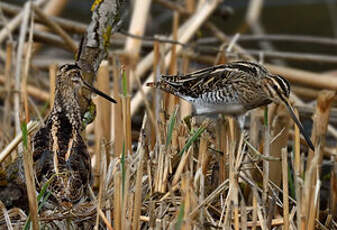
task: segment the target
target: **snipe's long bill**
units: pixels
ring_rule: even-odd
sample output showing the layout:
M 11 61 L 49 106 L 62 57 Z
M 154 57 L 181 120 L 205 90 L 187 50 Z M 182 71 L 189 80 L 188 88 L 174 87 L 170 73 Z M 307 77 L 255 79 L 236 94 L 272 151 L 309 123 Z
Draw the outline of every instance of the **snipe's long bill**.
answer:
M 300 122 L 296 117 L 292 108 L 289 102 L 290 88 L 289 82 L 284 78 L 278 75 L 271 74 L 261 65 L 251 62 L 246 62 L 241 61 L 227 64 L 219 65 L 207 68 L 185 75 L 162 75 L 160 81 L 156 82 L 147 83 L 147 86 L 158 88 L 181 98 L 192 103 L 196 115 L 204 115 L 220 113 L 231 115 L 239 115 L 249 110 L 266 105 L 272 102 L 283 103 L 287 108 L 293 120 L 299 128 L 310 148 L 314 151 L 314 147 L 310 139 L 306 134 L 303 127 Z
M 83 83 L 85 87 L 94 93 L 95 93 L 100 96 L 113 103 L 117 103 L 118 102 L 106 94 L 99 90 L 95 88 L 83 80 Z

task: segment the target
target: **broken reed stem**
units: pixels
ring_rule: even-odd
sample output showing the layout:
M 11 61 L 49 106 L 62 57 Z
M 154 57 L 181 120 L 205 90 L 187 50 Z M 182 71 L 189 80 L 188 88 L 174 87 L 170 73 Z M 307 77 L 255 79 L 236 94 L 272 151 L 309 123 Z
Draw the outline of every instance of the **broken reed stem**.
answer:
M 57 66 L 56 64 L 51 64 L 49 67 L 49 86 L 50 98 L 49 103 L 50 101 L 50 110 L 53 107 L 55 96 L 56 78 Z
M 283 191 L 283 208 L 284 230 L 289 230 L 289 207 L 288 180 L 288 153 L 286 148 L 283 148 L 282 151 L 282 173 Z

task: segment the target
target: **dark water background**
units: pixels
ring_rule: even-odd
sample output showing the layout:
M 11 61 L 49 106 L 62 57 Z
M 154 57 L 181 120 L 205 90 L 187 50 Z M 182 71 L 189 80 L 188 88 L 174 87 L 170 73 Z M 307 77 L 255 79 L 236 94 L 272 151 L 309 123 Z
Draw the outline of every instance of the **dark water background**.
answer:
M 267 34 L 285 34 L 300 35 L 317 36 L 333 38 L 337 36 L 337 0 L 264 0 L 264 6 L 260 20 Z M 218 14 L 212 15 L 209 20 L 213 21 L 222 30 L 228 35 L 235 34 L 240 27 L 244 22 L 249 0 L 230 0 L 222 2 L 222 7 L 227 6 L 232 7 L 234 14 L 225 19 Z M 162 34 L 167 35 L 171 33 L 171 29 L 172 15 L 170 11 L 153 1 L 150 19 L 154 18 L 157 20 L 151 20 L 147 27 L 147 35 Z M 323 45 L 317 45 L 308 43 L 288 42 L 273 42 L 274 47 L 279 51 L 333 55 L 337 55 L 337 46 Z M 69 0 L 66 8 L 61 16 L 73 20 L 87 23 L 90 21 L 91 13 L 90 8 L 93 0 Z M 286 61 L 288 65 L 310 70 L 319 71 L 324 71 L 336 69 L 336 65 L 317 62 L 308 62 Z M 245 48 L 260 49 L 257 42 L 245 42 L 239 43 Z M 4 0 L 8 2 L 21 5 L 26 1 L 20 0 Z M 127 29 L 128 22 L 123 26 Z M 249 29 L 244 33 L 250 34 Z

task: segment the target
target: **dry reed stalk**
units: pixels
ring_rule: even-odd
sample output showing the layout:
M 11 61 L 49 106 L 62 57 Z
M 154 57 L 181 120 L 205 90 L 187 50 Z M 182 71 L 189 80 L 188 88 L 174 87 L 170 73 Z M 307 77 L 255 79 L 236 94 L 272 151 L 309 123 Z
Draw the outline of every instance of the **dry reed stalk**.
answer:
M 28 198 L 29 209 L 30 217 L 32 222 L 32 226 L 33 230 L 37 230 L 39 229 L 38 218 L 38 206 L 36 196 L 36 190 L 34 173 L 33 164 L 33 154 L 28 143 L 30 143 L 28 140 L 28 134 L 26 134 L 26 142 L 27 146 L 24 146 L 23 155 L 24 170 L 25 180 L 27 190 Z M 22 126 L 25 127 L 27 126 Z
M 155 116 L 152 110 L 149 102 L 143 90 L 142 85 L 138 76 L 135 76 L 134 71 L 135 70 L 131 70 L 131 77 L 136 78 L 136 81 L 138 85 L 139 89 L 139 90 L 143 96 L 144 100 L 144 103 L 151 122 L 151 127 L 155 128 L 154 129 L 153 131 L 154 133 L 154 137 L 159 130 L 158 125 L 156 121 Z
M 230 139 L 229 150 L 229 156 L 228 160 L 229 166 L 229 184 L 231 192 L 231 195 L 229 192 L 228 195 L 231 202 L 228 203 L 226 215 L 225 220 L 225 224 L 227 223 L 229 216 L 230 211 L 232 208 L 233 214 L 231 214 L 234 218 L 234 229 L 237 230 L 239 229 L 239 222 L 238 195 L 237 172 L 235 166 L 235 158 L 237 155 L 235 154 L 236 150 L 236 146 L 239 144 L 236 137 L 237 137 L 235 122 L 235 120 L 231 117 L 228 118 L 229 124 Z
M 208 139 L 210 139 L 209 133 L 205 132 L 201 134 L 199 150 L 198 164 L 197 169 L 202 171 L 201 172 L 200 178 L 199 197 L 199 203 L 201 203 L 205 198 L 205 179 L 208 167 L 209 160 L 210 156 L 208 154 Z M 204 208 L 200 210 L 199 218 L 200 224 L 203 225 L 204 223 Z
M 319 94 L 319 90 L 310 88 L 309 87 L 305 87 L 296 85 L 292 85 L 291 88 L 292 92 L 296 95 L 304 99 L 313 100 L 317 98 Z
M 165 146 L 160 146 L 159 152 L 157 165 L 155 175 L 154 188 L 154 192 L 159 192 L 163 193 L 166 192 L 166 186 L 164 182 L 165 180 L 166 182 L 166 177 L 164 177 L 165 172 L 167 172 L 167 164 L 164 163 L 167 162 L 167 155 L 166 157 L 167 152 L 165 148 Z
M 319 152 L 320 154 L 319 163 L 320 165 L 322 160 L 323 154 L 323 149 L 325 146 L 325 141 L 330 113 L 332 103 L 336 96 L 336 92 L 334 91 L 329 91 L 325 90 L 323 91 L 322 91 L 317 99 L 316 111 L 313 117 L 313 118 L 312 141 L 315 146 L 319 144 L 320 144 L 320 148 L 321 148 Z M 309 166 L 311 161 L 314 153 L 311 149 L 309 152 L 308 158 Z
M 288 190 L 288 153 L 286 149 L 287 148 L 282 148 L 282 173 L 283 191 L 283 214 L 284 226 L 284 230 L 289 230 L 289 200 L 288 195 L 289 197 Z
M 195 11 L 196 5 L 195 0 L 185 0 L 186 11 L 190 14 L 191 14 Z
M 134 197 L 134 193 L 129 194 L 130 178 L 130 167 L 128 167 L 128 163 L 126 161 L 124 166 L 126 170 L 125 171 L 124 181 L 122 180 L 123 185 L 122 186 L 123 190 L 122 188 L 122 199 L 121 204 L 122 202 L 121 217 L 121 229 L 124 230 L 132 228 L 131 227 L 131 222 L 130 224 L 131 217 L 128 218 L 128 214 L 131 215 L 132 215 L 132 209 L 133 205 L 130 205 L 130 201 L 131 202 L 134 200 L 133 195 Z
M 329 207 L 329 215 L 332 220 L 335 219 L 337 219 L 337 185 L 337 157 L 335 156 L 331 156 L 331 162 L 334 162 L 331 164 L 333 164 L 331 172 L 330 184 L 330 188 Z M 331 226 L 332 225 L 331 220 L 329 222 L 327 217 L 326 224 L 324 225 L 328 226 L 330 222 Z
M 326 134 L 330 112 L 332 103 L 336 96 L 336 92 L 324 90 L 319 96 L 317 100 L 317 104 L 316 109 L 314 116 L 313 121 L 312 139 L 313 143 L 316 147 L 315 155 L 319 154 L 318 155 L 318 160 L 317 164 L 321 165 L 323 158 L 323 150 L 325 146 L 326 138 Z M 316 196 L 314 192 L 316 190 L 311 189 L 308 194 L 310 200 L 305 204 L 310 205 L 310 209 L 307 205 L 306 213 L 307 213 L 306 217 L 309 218 L 308 221 L 309 228 L 314 228 L 315 219 L 316 217 L 316 212 L 320 210 L 316 205 Z M 319 180 L 320 170 L 318 167 L 313 174 L 312 179 L 310 176 L 311 182 L 308 186 L 312 188 L 315 186 L 317 187 L 317 184 Z M 313 167 L 312 163 L 314 156 L 314 152 L 310 150 L 308 157 L 308 163 L 309 169 Z
M 263 203 L 255 187 L 253 187 L 253 193 L 256 198 L 257 210 L 257 215 L 260 222 L 260 226 L 262 230 L 267 230 L 266 219 L 265 221 L 264 216 L 262 212 L 263 208 L 261 205 L 262 203 L 263 205 Z
M 183 194 L 184 208 L 184 220 L 183 229 L 193 229 L 193 220 L 190 218 L 189 213 L 196 207 L 197 203 L 197 197 L 194 191 L 194 189 L 192 183 L 193 180 L 189 174 L 186 174 L 182 177 L 181 184 Z
M 309 230 L 314 229 L 316 209 L 316 199 L 315 192 L 319 179 L 318 177 L 317 179 L 317 171 L 319 168 L 318 162 L 320 157 L 318 152 L 319 148 L 316 147 L 315 154 L 307 168 L 305 174 L 305 178 L 303 186 L 302 197 L 303 202 L 302 204 L 302 208 L 301 213 L 302 211 L 301 228 L 302 230 L 307 229 Z
M 273 219 L 271 225 L 272 226 L 276 226 L 274 227 L 278 226 L 283 225 L 284 221 L 283 223 L 283 218 L 279 218 L 277 219 Z M 253 230 L 254 223 L 252 221 L 248 221 L 247 224 L 247 226 L 252 228 Z M 256 226 L 257 226 L 262 228 L 261 223 L 262 222 L 258 221 L 256 222 Z
M 213 190 L 211 194 L 210 194 L 190 212 L 191 219 L 192 217 L 193 219 L 198 212 L 199 212 L 200 208 L 202 208 L 209 204 L 212 200 L 216 198 L 220 193 L 227 189 L 228 189 L 229 180 L 227 179 L 215 189 Z M 205 209 L 206 215 L 207 213 L 207 209 Z
M 27 90 L 28 94 L 29 94 L 33 97 L 40 100 L 44 101 L 48 101 L 50 96 L 49 97 L 49 93 L 36 87 L 29 85 L 27 85 Z M 0 75 L 0 83 L 4 83 L 6 82 L 6 78 L 2 75 Z M 11 87 L 13 87 L 13 83 L 12 82 Z
M 281 150 L 285 147 L 287 147 L 288 141 L 289 132 L 290 124 L 290 117 L 288 112 L 284 106 L 280 105 L 272 104 L 271 107 L 275 108 L 275 114 L 271 120 L 270 126 L 272 127 L 271 133 L 270 154 L 271 157 L 281 159 Z M 282 175 L 280 174 L 282 167 L 279 161 L 269 161 L 269 173 L 270 173 L 269 177 L 272 182 L 278 186 L 281 186 L 281 181 Z
M 22 140 L 22 134 L 20 131 L 20 133 L 16 135 L 14 139 L 0 152 L 0 163 L 8 157 L 8 156 L 17 146 Z M 27 124 L 27 135 L 31 134 L 32 132 L 36 130 L 39 126 L 38 122 L 34 121 L 35 122 L 31 121 Z
M 118 157 L 121 155 L 123 146 L 123 138 L 124 134 L 122 117 L 123 117 L 122 111 L 122 107 L 120 90 L 120 72 L 119 67 L 117 64 L 117 58 L 113 55 L 111 59 L 112 60 L 113 76 L 113 97 L 118 102 L 113 106 L 111 106 L 112 110 L 111 114 L 114 118 L 111 118 L 111 139 L 114 140 L 114 157 Z
M 49 66 L 49 84 L 50 100 L 50 110 L 53 107 L 55 94 L 56 78 L 57 67 L 56 64 L 53 64 Z
M 294 132 L 295 130 L 294 137 L 294 160 L 293 164 L 294 172 L 294 182 L 296 199 L 297 203 L 296 202 L 297 220 L 297 229 L 302 229 L 301 226 L 301 209 L 302 201 L 301 192 L 300 181 L 301 173 L 300 175 L 301 169 L 300 150 L 300 131 L 296 124 L 294 122 Z M 294 112 L 295 112 L 297 119 L 299 116 L 298 112 L 296 108 L 294 108 Z
M 145 150 L 145 133 L 141 133 L 140 136 L 140 147 L 137 154 L 139 155 L 139 160 L 137 170 L 136 180 L 135 193 L 135 197 L 133 211 L 133 218 L 132 229 L 136 230 L 140 228 L 140 219 L 142 203 L 142 180 L 144 172 L 143 173 L 145 158 L 144 160 Z
M 151 0 L 136 0 L 134 3 L 133 9 L 132 16 L 129 28 L 129 33 L 134 35 L 143 36 L 145 29 L 147 18 L 151 5 Z M 125 47 L 124 51 L 127 56 L 126 58 L 128 59 L 125 64 L 130 64 L 133 70 L 138 60 L 139 54 L 139 53 L 141 46 L 142 40 L 137 39 L 129 37 L 128 37 L 125 43 Z M 132 78 L 130 84 L 131 88 L 133 85 L 134 80 Z M 136 76 L 140 76 L 137 73 Z
M 114 200 L 113 205 L 114 209 L 113 210 L 113 215 L 114 229 L 119 230 L 121 230 L 121 222 L 122 204 L 122 197 L 121 192 L 122 188 L 121 177 L 121 172 L 119 171 L 115 173 L 114 178 L 114 192 L 113 196 Z
M 218 183 L 222 183 L 224 181 L 228 178 L 228 166 L 227 168 L 228 160 L 228 156 L 230 139 L 230 135 L 228 129 L 228 121 L 221 118 L 216 120 L 216 124 L 217 122 L 216 129 L 216 138 L 217 148 L 224 154 L 222 154 L 218 156 L 219 160 L 219 179 Z
M 264 136 L 263 155 L 266 157 L 270 157 L 271 133 L 271 126 L 270 122 L 271 118 L 269 111 L 269 106 L 266 106 L 265 109 L 265 116 L 264 120 L 265 120 L 264 132 Z M 262 199 L 264 204 L 265 204 L 269 203 L 268 196 L 268 188 L 270 174 L 269 161 L 265 160 L 263 162 L 263 190 Z
M 22 22 L 22 18 L 23 18 L 25 13 L 23 8 L 23 10 L 14 17 L 11 21 L 7 23 L 7 25 L 0 30 L 0 42 L 1 44 L 8 35 L 10 33 L 16 29 L 20 24 Z M 43 4 L 47 0 L 38 0 L 34 3 L 39 6 Z
M 98 150 L 102 152 L 101 153 L 103 159 L 102 160 L 99 164 L 100 165 L 98 174 L 102 176 L 98 177 L 99 189 L 97 200 L 98 199 L 96 210 L 97 208 L 96 222 L 95 229 L 98 230 L 99 228 L 99 220 L 101 215 L 100 212 L 102 209 L 102 200 L 103 192 L 104 188 L 103 188 L 106 176 L 106 168 L 107 164 L 106 159 L 105 157 L 107 153 L 106 154 L 107 149 L 106 149 L 103 141 L 100 142 L 101 148 Z M 104 212 L 103 215 L 104 217 Z
M 49 19 L 49 16 L 44 13 L 39 7 L 34 4 L 32 6 L 34 10 L 34 11 L 40 19 L 44 21 L 47 25 L 49 27 L 62 38 L 67 46 L 71 49 L 73 53 L 76 53 L 77 51 L 77 45 L 75 41 L 68 35 L 66 31 L 65 31 L 56 23 Z
M 159 45 L 160 45 L 158 41 L 155 41 L 153 44 L 154 55 L 153 66 L 153 77 L 152 81 L 155 82 L 157 82 L 157 73 L 159 73 L 160 69 L 159 64 L 160 56 L 159 49 Z M 156 121 L 157 119 L 157 104 L 158 90 L 153 90 L 152 93 L 152 101 L 155 103 L 152 103 L 152 113 L 154 114 Z M 151 125 L 151 145 L 150 149 L 152 150 L 154 147 L 155 146 L 157 133 L 155 133 L 155 127 L 152 123 Z
M 184 168 L 186 165 L 188 161 L 190 155 L 192 151 L 192 145 L 183 155 L 180 160 L 177 168 L 173 177 L 172 184 L 173 185 L 179 184 L 178 183 L 183 172 Z
M 244 197 L 242 197 L 242 200 L 240 202 L 240 209 L 241 219 L 241 223 L 240 225 L 242 230 L 247 230 L 247 208 L 246 204 L 244 200 Z
M 251 224 L 252 230 L 256 230 L 257 222 L 257 200 L 255 196 L 253 196 L 253 202 L 252 200 L 253 206 L 252 205 L 253 209 L 252 220 L 252 226 Z
M 307 71 L 295 69 L 295 68 L 284 67 L 266 64 L 265 65 L 272 73 L 281 75 L 286 78 L 293 83 L 298 84 L 305 85 L 309 87 L 327 89 L 336 90 L 337 88 L 337 81 L 336 77 L 330 74 L 318 74 Z
M 25 120 L 26 124 L 29 122 L 30 118 L 29 114 L 28 101 L 27 84 L 29 72 L 29 68 L 31 61 L 32 50 L 33 40 L 33 36 L 34 20 L 33 13 L 31 13 L 31 19 L 29 33 L 28 43 L 27 48 L 24 65 L 23 76 L 21 87 L 22 93 L 21 91 L 22 96 L 22 100 L 24 105 L 25 116 Z
M 13 42 L 7 42 L 6 47 L 6 52 L 5 71 L 5 84 L 4 82 L 6 92 L 6 96 L 4 104 L 4 110 L 3 125 L 3 129 L 6 130 L 10 130 L 10 116 L 11 116 L 9 111 L 11 111 L 11 99 L 10 101 L 11 95 L 11 89 L 12 83 L 11 79 L 12 71 L 13 51 Z M 10 134 L 6 137 L 10 138 Z
M 0 199 L 0 210 L 1 210 L 5 220 L 6 224 L 8 230 L 13 230 L 13 224 L 11 222 L 10 217 L 6 208 L 2 201 Z
M 131 124 L 130 103 L 129 85 L 130 75 L 130 69 L 126 67 L 123 67 L 122 72 L 123 77 L 122 75 L 123 86 L 121 99 L 122 105 L 122 114 L 124 141 L 126 152 L 128 154 L 132 154 L 132 145 Z
M 100 215 L 103 221 L 106 225 L 109 230 L 113 230 L 113 228 L 109 222 L 107 218 L 101 209 L 98 210 L 99 217 Z
M 192 105 L 188 102 L 184 100 L 180 100 L 180 117 L 183 118 L 187 116 L 191 115 L 192 111 Z M 188 57 L 188 56 L 183 54 L 182 61 L 182 73 L 185 74 L 189 73 L 189 67 L 190 61 Z
M 100 181 L 101 170 L 101 166 L 100 166 L 102 162 L 103 156 L 101 156 L 102 148 L 101 150 L 102 145 L 101 144 L 103 140 L 108 143 L 110 140 L 111 135 L 110 133 L 111 121 L 110 123 L 111 111 L 111 103 L 101 97 L 97 97 L 95 100 L 96 108 L 95 131 L 95 154 L 96 152 L 95 159 L 94 172 L 95 180 L 94 185 L 97 186 Z M 108 65 L 108 61 L 103 60 L 97 73 L 97 88 L 108 95 L 110 95 L 110 85 Z M 106 146 L 107 150 L 103 152 L 107 155 L 103 158 L 105 158 L 107 162 L 106 163 L 108 166 L 110 163 L 110 147 Z
M 169 114 L 173 113 L 176 104 L 179 103 L 179 98 L 169 93 L 164 92 L 165 111 Z M 177 59 L 176 44 L 172 44 L 171 51 L 171 56 L 169 65 L 169 69 L 168 71 L 170 75 L 174 75 L 177 74 Z M 178 38 L 179 15 L 179 13 L 178 12 L 174 12 L 173 14 L 173 18 L 172 35 L 173 40 L 177 40 Z
M 21 103 L 20 98 L 20 92 L 22 69 L 22 62 L 24 51 L 24 45 L 26 37 L 27 27 L 28 29 L 29 18 L 31 11 L 31 5 L 32 3 L 30 1 L 25 4 L 23 13 L 21 26 L 20 28 L 20 32 L 17 50 L 15 75 L 15 82 L 14 86 L 15 90 L 14 99 L 14 111 L 15 133 L 19 133 L 21 128 L 20 125 L 20 107 Z M 22 148 L 21 144 L 20 146 L 19 144 L 19 154 L 21 154 Z
M 207 1 L 201 9 L 195 12 L 195 14 L 188 19 L 178 30 L 178 42 L 185 43 L 190 40 L 195 33 L 200 27 L 201 25 L 209 16 L 216 8 L 219 3 L 219 0 L 214 0 L 210 1 Z M 138 76 L 142 76 L 151 66 L 153 61 L 154 55 L 153 51 L 141 61 L 137 67 L 136 74 Z M 138 93 L 133 97 L 132 102 L 131 111 L 131 115 L 134 115 L 142 103 L 143 98 L 141 94 Z M 150 91 L 150 87 L 145 87 L 146 83 L 153 79 L 152 73 L 143 84 L 145 94 L 148 94 Z M 165 57 L 165 66 L 168 66 L 171 58 L 171 51 Z M 177 55 L 182 51 L 182 47 L 180 46 L 176 50 Z M 167 49 L 171 46 L 167 46 L 166 45 Z

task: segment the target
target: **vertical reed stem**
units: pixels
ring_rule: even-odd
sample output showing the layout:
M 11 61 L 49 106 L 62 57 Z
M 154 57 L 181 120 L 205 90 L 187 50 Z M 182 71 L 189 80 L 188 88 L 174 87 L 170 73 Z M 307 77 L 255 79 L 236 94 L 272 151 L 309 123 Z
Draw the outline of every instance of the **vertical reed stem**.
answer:
M 283 191 L 283 212 L 284 230 L 289 230 L 289 207 L 288 180 L 288 156 L 286 148 L 283 148 L 282 151 L 282 173 Z

